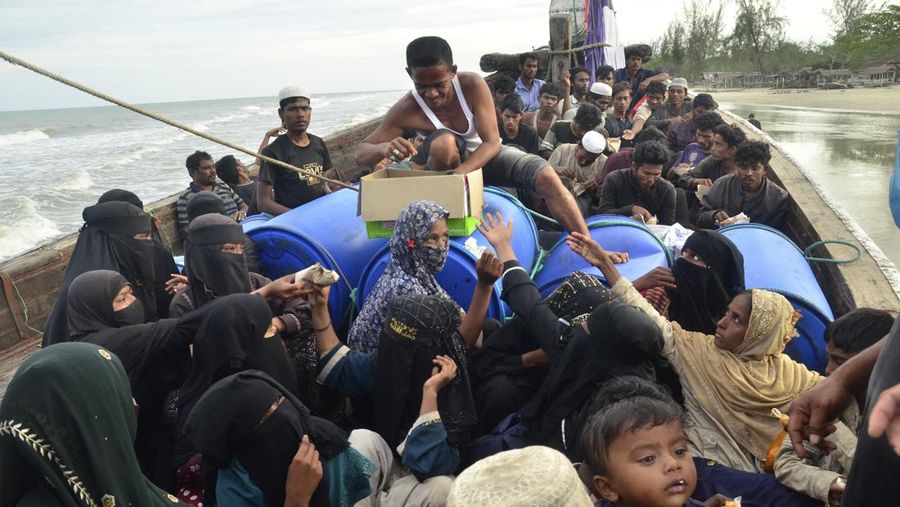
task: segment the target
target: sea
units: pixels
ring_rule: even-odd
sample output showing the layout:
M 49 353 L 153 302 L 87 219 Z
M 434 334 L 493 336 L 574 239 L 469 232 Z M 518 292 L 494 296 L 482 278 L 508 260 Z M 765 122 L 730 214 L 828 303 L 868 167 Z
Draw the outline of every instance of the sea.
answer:
M 745 118 L 752 112 L 760 121 L 764 132 L 774 140 L 796 161 L 809 171 L 813 180 L 820 185 L 826 194 L 849 214 L 892 262 L 900 267 L 900 231 L 893 221 L 890 211 L 888 193 L 890 177 L 894 170 L 898 147 L 898 133 L 900 129 L 900 114 L 871 112 L 855 110 L 778 106 L 747 105 L 723 102 L 721 107 Z M 849 235 L 844 238 L 822 238 L 852 240 Z
M 83 224 L 81 216 L 83 208 L 93 204 L 106 189 L 119 188 L 133 191 L 147 204 L 185 189 L 190 179 L 184 164 L 186 157 L 196 150 L 206 151 L 216 159 L 231 153 L 246 163 L 253 161 L 251 157 L 116 106 L 102 106 L 85 108 L 0 112 L 0 262 L 75 231 Z M 140 107 L 250 150 L 258 149 L 265 133 L 280 124 L 276 97 L 250 98 L 145 104 Z M 325 94 L 313 96 L 310 132 L 322 137 L 381 116 L 404 94 L 402 90 L 356 93 Z
M 82 224 L 81 211 L 109 188 L 123 188 L 134 192 L 147 204 L 186 188 L 189 179 L 183 160 L 195 150 L 207 151 L 217 159 L 232 150 L 115 106 L 86 108 L 11 112 L 0 112 L 0 220 L 0 260 L 7 259 L 77 230 Z M 853 217 L 895 264 L 900 264 L 900 236 L 889 215 L 887 189 L 896 154 L 896 134 L 900 127 L 900 115 L 868 113 L 855 111 L 744 105 L 723 103 L 723 107 L 744 117 L 753 112 L 763 125 L 763 130 L 813 173 L 815 180 Z M 275 97 L 233 99 L 149 104 L 142 107 L 252 150 L 258 148 L 265 132 L 279 124 Z M 311 132 L 321 137 L 383 115 L 404 91 L 383 91 L 314 95 Z M 251 157 L 235 154 L 248 163 Z

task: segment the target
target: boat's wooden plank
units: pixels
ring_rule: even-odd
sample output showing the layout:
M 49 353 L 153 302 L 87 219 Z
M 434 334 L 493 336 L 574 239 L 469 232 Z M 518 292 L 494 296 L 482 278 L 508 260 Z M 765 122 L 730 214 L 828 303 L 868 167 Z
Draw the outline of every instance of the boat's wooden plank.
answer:
M 19 366 L 30 354 L 39 349 L 40 345 L 40 338 L 25 340 L 4 351 L 0 356 L 0 400 L 2 400 L 9 383 Z

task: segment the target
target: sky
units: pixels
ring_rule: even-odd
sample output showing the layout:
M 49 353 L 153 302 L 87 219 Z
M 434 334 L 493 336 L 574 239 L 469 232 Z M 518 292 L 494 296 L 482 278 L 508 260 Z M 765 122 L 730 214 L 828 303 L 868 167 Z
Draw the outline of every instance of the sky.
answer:
M 325 0 L 292 2 L 265 0 L 151 0 L 3 0 L 0 4 L 0 50 L 126 101 L 140 103 L 245 97 L 273 96 L 287 84 L 303 84 L 318 93 L 405 89 L 411 86 L 403 68 L 406 43 L 421 35 L 439 35 L 449 40 L 459 69 L 477 71 L 481 54 L 492 52 L 517 53 L 545 44 L 548 39 L 548 0 L 471 0 L 402 2 L 383 0 Z M 92 106 L 103 102 L 0 60 L 0 111 Z M 682 4 L 677 0 L 615 0 L 621 43 L 651 42 L 660 37 Z M 831 0 L 782 0 L 780 10 L 789 19 L 788 37 L 797 41 L 826 41 L 833 28 L 824 12 Z M 583 0 L 561 0 L 564 5 Z

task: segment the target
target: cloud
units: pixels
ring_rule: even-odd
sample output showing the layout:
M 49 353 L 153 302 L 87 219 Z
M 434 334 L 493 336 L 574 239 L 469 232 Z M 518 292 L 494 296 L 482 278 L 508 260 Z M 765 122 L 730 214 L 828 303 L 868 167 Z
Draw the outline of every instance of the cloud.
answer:
M 548 38 L 547 12 L 550 4 L 544 0 L 457 0 L 453 2 L 422 1 L 414 3 L 384 0 L 355 1 L 345 0 L 298 2 L 237 0 L 226 2 L 204 0 L 187 2 L 171 0 L 112 2 L 108 0 L 6 0 L 0 7 L 0 49 L 131 102 L 151 102 L 273 95 L 287 83 L 304 83 L 320 93 L 407 88 L 410 84 L 403 69 L 405 45 L 414 37 L 433 34 L 448 38 L 460 69 L 477 71 L 480 55 L 490 52 L 519 52 L 545 44 Z M 100 102 L 25 71 L 0 63 L 0 110 L 96 105 Z M 650 41 L 659 36 L 672 16 L 647 16 L 647 12 L 671 11 L 673 2 L 657 0 L 621 0 L 615 4 L 619 10 L 620 32 L 625 42 Z M 811 15 L 822 9 L 809 7 Z

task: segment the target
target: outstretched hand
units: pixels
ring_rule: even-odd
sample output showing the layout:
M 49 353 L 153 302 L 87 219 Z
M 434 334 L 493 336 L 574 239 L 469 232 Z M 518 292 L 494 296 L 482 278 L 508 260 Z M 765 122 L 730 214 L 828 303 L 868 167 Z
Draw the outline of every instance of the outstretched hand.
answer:
M 479 283 L 486 285 L 493 285 L 499 278 L 502 274 L 503 270 L 503 265 L 493 253 L 485 249 L 476 264 L 476 270 Z
M 607 257 L 607 253 L 600 244 L 591 237 L 577 232 L 572 232 L 566 239 L 568 246 L 576 253 L 586 260 L 589 264 L 599 267 L 600 263 Z
M 310 284 L 311 291 L 308 296 L 308 301 L 311 307 L 315 309 L 323 307 L 327 308 L 331 286 L 322 286 Z
M 501 263 L 515 259 L 515 254 L 512 248 L 511 242 L 513 234 L 513 223 L 512 218 L 504 225 L 502 213 L 498 212 L 495 214 L 485 213 L 482 221 L 478 228 L 480 231 L 494 248 Z

